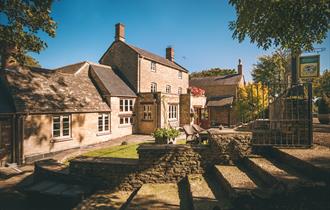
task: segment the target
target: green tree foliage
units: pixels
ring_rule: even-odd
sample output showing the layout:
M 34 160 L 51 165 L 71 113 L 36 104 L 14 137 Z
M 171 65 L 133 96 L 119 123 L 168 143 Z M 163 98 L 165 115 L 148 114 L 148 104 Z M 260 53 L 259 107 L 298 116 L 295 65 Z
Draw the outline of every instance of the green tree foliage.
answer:
M 287 78 L 286 77 L 289 67 L 290 61 L 289 54 L 282 50 L 276 50 L 272 55 L 268 55 L 264 56 L 258 58 L 258 61 L 254 66 L 252 70 L 252 77 L 254 82 L 260 82 L 264 84 L 270 83 L 271 84 L 287 82 Z
M 223 76 L 228 75 L 235 74 L 237 73 L 235 69 L 225 69 L 215 68 L 211 68 L 211 69 L 199 71 L 200 72 L 194 72 L 190 74 L 190 78 L 202 77 L 217 76 Z
M 238 97 L 234 106 L 234 108 L 239 117 L 239 120 L 243 122 L 248 122 L 257 118 L 264 117 L 263 114 L 266 114 L 266 110 L 268 106 L 268 89 L 263 85 L 259 82 L 260 83 L 249 83 L 246 85 L 239 88 L 238 93 Z
M 241 42 L 248 36 L 252 43 L 257 43 L 257 46 L 266 49 L 270 48 L 272 45 L 279 46 L 286 49 L 290 49 L 294 55 L 299 54 L 303 50 L 309 51 L 313 49 L 313 43 L 321 43 L 326 37 L 327 32 L 329 28 L 330 8 L 330 0 L 301 0 L 297 1 L 289 0 L 229 0 L 230 4 L 235 7 L 237 15 L 236 21 L 230 22 L 229 27 L 233 32 L 233 38 L 237 38 Z
M 25 58 L 25 63 L 27 66 L 36 67 L 41 67 L 38 61 L 34 58 L 32 56 L 26 55 Z
M 0 0 L 0 14 L 1 18 L 0 29 L 0 45 L 1 65 L 2 69 L 7 63 L 11 57 L 21 64 L 26 64 L 26 56 L 28 51 L 30 51 L 38 53 L 48 45 L 36 35 L 39 32 L 44 32 L 53 38 L 55 36 L 56 24 L 54 20 L 50 16 L 53 0 Z
M 330 98 L 330 70 L 325 70 L 321 76 L 321 77 L 316 79 L 313 81 L 314 89 L 314 94 L 316 97 L 320 97 L 325 96 L 329 98 Z

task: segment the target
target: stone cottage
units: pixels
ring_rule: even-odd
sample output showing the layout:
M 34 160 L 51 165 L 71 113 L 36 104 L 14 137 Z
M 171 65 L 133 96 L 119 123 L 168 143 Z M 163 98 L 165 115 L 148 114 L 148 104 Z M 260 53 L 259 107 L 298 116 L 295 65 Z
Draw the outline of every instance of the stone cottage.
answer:
M 87 62 L 82 62 L 53 70 L 34 68 L 24 68 L 6 69 L 1 79 L 0 122 L 0 162 L 11 162 L 24 163 L 51 156 L 59 151 L 98 143 L 122 136 L 132 134 L 133 111 L 136 95 L 113 71 L 111 67 Z
M 238 92 L 239 88 L 245 84 L 243 73 L 242 65 L 239 59 L 238 69 L 238 73 L 229 75 L 221 76 L 217 76 L 201 77 L 191 78 L 189 82 L 190 86 L 201 88 L 205 90 L 205 94 L 207 98 L 207 105 L 210 126 L 215 126 L 224 125 L 229 126 L 234 125 L 238 123 L 238 117 L 236 113 L 233 108 L 233 105 L 237 97 Z

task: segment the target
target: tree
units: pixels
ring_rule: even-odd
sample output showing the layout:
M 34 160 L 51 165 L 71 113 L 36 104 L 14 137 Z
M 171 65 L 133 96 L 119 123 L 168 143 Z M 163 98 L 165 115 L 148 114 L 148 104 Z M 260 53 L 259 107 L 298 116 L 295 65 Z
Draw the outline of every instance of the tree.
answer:
M 226 69 L 216 68 L 212 68 L 210 69 L 204 70 L 197 72 L 193 72 L 190 74 L 190 78 L 202 77 L 215 76 L 223 76 L 228 75 L 235 74 L 237 73 L 235 69 Z
M 268 88 L 259 82 L 254 84 L 250 83 L 246 85 L 239 88 L 238 93 L 237 99 L 235 103 L 234 108 L 240 119 L 239 120 L 243 122 L 248 122 L 260 117 L 265 117 L 266 115 L 266 110 L 268 106 Z
M 3 20 L 0 25 L 0 45 L 1 67 L 2 69 L 7 65 L 11 58 L 13 58 L 19 63 L 23 65 L 30 59 L 27 56 L 27 52 L 30 51 L 38 53 L 48 45 L 36 35 L 41 31 L 52 37 L 55 37 L 56 23 L 50 16 L 53 0 L 0 0 L 0 15 Z
M 330 0 L 303 0 L 297 1 L 275 0 L 229 0 L 230 4 L 235 7 L 237 17 L 236 21 L 232 21 L 229 23 L 229 27 L 233 32 L 233 38 L 237 39 L 241 42 L 248 36 L 251 42 L 264 49 L 269 49 L 272 45 L 279 46 L 285 49 L 290 49 L 292 58 L 292 78 L 293 82 L 297 82 L 296 63 L 296 57 L 303 51 L 312 51 L 314 43 L 321 43 L 326 38 L 327 32 L 330 26 L 328 21 L 330 17 Z
M 287 82 L 287 78 L 286 78 L 290 62 L 288 53 L 282 50 L 277 50 L 276 52 L 271 55 L 261 56 L 263 57 L 258 58 L 258 61 L 254 66 L 252 70 L 252 77 L 254 82 L 262 82 L 260 83 L 265 84 L 285 83 Z

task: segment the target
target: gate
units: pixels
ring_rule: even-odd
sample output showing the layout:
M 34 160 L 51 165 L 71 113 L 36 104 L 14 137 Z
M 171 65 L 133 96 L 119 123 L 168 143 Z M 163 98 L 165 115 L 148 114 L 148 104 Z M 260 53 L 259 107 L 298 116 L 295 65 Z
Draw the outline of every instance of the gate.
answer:
M 244 113 L 244 116 L 241 115 L 241 121 L 248 121 L 251 123 L 252 133 L 252 145 L 257 146 L 269 146 L 292 147 L 307 147 L 313 144 L 312 103 L 312 87 L 311 83 L 302 83 L 293 85 L 283 84 L 262 84 L 249 84 L 251 87 L 250 93 L 247 92 L 250 102 L 247 109 L 249 111 Z

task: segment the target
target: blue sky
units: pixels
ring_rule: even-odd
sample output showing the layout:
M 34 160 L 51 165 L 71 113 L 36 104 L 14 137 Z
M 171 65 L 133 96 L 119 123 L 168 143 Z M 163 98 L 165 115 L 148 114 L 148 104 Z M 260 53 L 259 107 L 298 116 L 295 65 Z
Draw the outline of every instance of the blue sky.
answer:
M 58 24 L 57 34 L 55 38 L 51 38 L 40 32 L 41 38 L 47 42 L 48 47 L 39 54 L 32 54 L 44 68 L 54 68 L 85 60 L 97 62 L 102 55 L 114 40 L 114 25 L 121 21 L 126 27 L 126 42 L 147 50 L 156 54 L 164 56 L 166 47 L 170 45 L 174 47 L 176 61 L 191 71 L 206 69 L 214 67 L 227 68 L 237 68 L 238 59 L 241 57 L 245 76 L 249 81 L 251 69 L 259 56 L 271 53 L 274 49 L 266 51 L 257 48 L 255 44 L 250 44 L 248 39 L 242 43 L 232 39 L 232 33 L 228 28 L 228 22 L 235 19 L 235 10 L 224 0 L 138 0 L 62 0 L 54 2 L 52 16 Z M 330 67 L 330 32 L 328 38 L 320 45 L 315 47 L 326 47 L 325 51 L 321 52 L 321 71 Z

